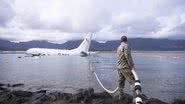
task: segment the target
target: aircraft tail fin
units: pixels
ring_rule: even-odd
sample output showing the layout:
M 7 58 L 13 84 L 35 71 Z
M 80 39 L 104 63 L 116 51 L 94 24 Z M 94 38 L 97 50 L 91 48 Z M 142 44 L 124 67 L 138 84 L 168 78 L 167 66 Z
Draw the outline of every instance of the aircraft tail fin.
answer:
M 84 37 L 84 39 L 77 49 L 82 52 L 83 52 L 87 53 L 89 50 L 91 42 L 92 34 L 90 33 L 88 34 L 86 34 L 88 35 Z

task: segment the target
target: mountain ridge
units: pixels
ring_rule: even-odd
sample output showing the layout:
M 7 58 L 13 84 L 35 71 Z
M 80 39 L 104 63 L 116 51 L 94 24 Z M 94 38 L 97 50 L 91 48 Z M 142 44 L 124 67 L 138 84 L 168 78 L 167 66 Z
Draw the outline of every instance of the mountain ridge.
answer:
M 179 40 L 161 39 L 143 38 L 131 38 L 130 40 L 129 38 L 129 43 L 132 49 L 132 50 L 139 51 L 185 51 L 185 40 Z M 41 40 L 36 40 L 25 42 L 21 42 L 17 43 L 11 42 L 7 40 L 0 39 L 0 50 L 3 51 L 8 51 L 26 50 L 30 48 L 47 48 L 66 49 L 70 49 L 75 48 L 79 46 L 82 40 L 75 40 L 69 41 L 65 43 L 61 44 L 51 43 L 47 41 Z M 104 43 L 100 43 L 96 41 L 92 40 L 92 42 L 90 48 L 91 51 L 114 51 L 116 50 L 120 43 L 120 41 L 118 40 L 114 40 L 108 41 Z

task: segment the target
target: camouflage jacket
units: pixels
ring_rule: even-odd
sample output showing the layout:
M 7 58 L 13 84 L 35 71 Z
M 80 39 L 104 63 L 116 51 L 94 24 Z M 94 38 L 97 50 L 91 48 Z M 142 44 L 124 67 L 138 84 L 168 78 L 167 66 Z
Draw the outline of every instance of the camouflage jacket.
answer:
M 123 69 L 121 68 L 128 69 L 132 69 L 134 66 L 133 60 L 131 54 L 131 50 L 128 44 L 129 43 L 126 43 L 122 42 L 118 48 L 117 50 L 118 60 L 117 64 L 118 68 L 119 69 Z

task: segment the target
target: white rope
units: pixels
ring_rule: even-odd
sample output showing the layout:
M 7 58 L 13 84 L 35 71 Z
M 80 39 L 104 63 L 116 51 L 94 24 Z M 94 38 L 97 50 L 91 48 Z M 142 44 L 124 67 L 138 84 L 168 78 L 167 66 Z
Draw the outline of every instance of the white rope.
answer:
M 98 82 L 103 89 L 107 92 L 112 94 L 116 92 L 118 92 L 116 91 L 120 88 L 119 87 L 115 87 L 117 88 L 113 90 L 112 91 L 107 89 L 108 88 L 103 87 L 105 86 L 103 85 L 95 71 L 93 71 L 93 73 L 95 76 Z M 139 80 L 137 75 L 135 71 L 136 70 L 132 70 L 132 72 L 135 78 L 135 80 Z
M 112 91 L 107 89 L 108 88 L 103 87 L 105 86 L 103 85 L 95 71 L 92 71 L 96 78 L 96 79 L 102 88 L 107 92 L 111 94 L 112 94 L 118 91 L 119 87 L 115 87 L 117 88 L 113 90 Z M 135 104 L 141 104 L 142 103 L 142 99 L 140 97 L 136 97 L 135 100 Z M 138 76 L 135 70 L 133 68 L 132 72 L 135 79 L 135 80 L 139 80 Z M 138 90 L 137 89 L 138 93 L 142 93 Z M 135 84 L 137 84 L 136 82 Z M 140 86 L 140 83 L 139 84 Z
M 95 71 L 93 71 L 94 76 L 95 74 L 96 79 L 101 87 L 107 92 L 112 94 L 118 91 L 119 87 L 117 87 L 113 90 L 112 91 L 107 89 L 108 88 L 103 87 L 105 86 L 103 85 Z M 135 71 L 136 70 L 132 70 L 132 72 L 135 78 L 135 80 L 138 80 L 138 77 Z
M 117 91 L 119 87 L 118 87 L 112 91 L 107 89 L 108 88 L 105 88 L 103 84 L 101 82 L 99 78 L 95 72 L 94 70 L 93 73 L 95 76 L 98 82 L 103 89 L 107 92 L 112 94 L 116 92 L 117 92 Z

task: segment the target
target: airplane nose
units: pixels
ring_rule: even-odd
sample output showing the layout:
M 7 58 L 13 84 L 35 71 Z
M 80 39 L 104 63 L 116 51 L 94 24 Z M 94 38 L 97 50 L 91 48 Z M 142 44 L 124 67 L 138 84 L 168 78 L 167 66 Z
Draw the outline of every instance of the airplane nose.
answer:
M 31 54 L 31 50 L 29 49 L 24 53 L 29 54 Z
M 25 54 L 29 54 L 29 53 L 28 49 L 25 53 Z

